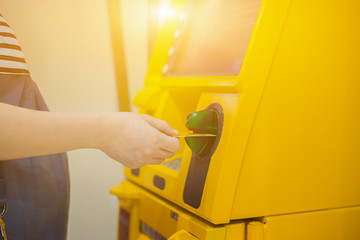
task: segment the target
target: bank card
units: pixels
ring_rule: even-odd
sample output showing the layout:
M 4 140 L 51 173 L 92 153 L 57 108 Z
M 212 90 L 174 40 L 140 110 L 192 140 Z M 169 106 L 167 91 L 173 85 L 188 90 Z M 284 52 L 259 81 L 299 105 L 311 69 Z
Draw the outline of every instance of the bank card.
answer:
M 185 132 L 179 132 L 178 134 L 173 136 L 173 137 L 180 138 L 185 137 L 183 138 L 190 137 L 216 137 L 216 135 L 214 134 L 201 133 Z

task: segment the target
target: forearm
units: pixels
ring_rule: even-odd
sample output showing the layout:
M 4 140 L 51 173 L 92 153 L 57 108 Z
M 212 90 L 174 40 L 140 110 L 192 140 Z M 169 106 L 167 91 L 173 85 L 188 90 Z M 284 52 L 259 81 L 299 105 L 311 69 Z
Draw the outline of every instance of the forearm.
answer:
M 85 148 L 97 148 L 97 140 L 99 133 L 99 118 L 100 114 L 56 113 L 50 112 L 36 111 L 15 107 L 5 104 L 0 103 L 0 160 L 19 158 L 42 155 L 64 152 L 76 149 Z
M 161 163 L 164 159 L 169 158 L 179 149 L 180 145 L 178 139 L 170 137 L 178 132 L 173 129 L 164 121 L 150 117 L 150 116 L 126 112 L 108 113 L 89 114 L 69 113 L 58 113 L 29 110 L 0 103 L 0 160 L 5 160 L 28 157 L 58 153 L 83 148 L 96 148 L 102 151 L 115 160 L 120 162 L 129 167 L 135 168 L 150 164 L 156 164 Z

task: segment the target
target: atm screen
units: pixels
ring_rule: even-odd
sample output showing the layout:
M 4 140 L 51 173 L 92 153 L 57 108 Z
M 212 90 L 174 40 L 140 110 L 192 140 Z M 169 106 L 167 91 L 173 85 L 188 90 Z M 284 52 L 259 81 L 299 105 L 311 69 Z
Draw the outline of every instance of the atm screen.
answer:
M 260 8 L 261 0 L 198 0 L 188 2 L 184 12 L 181 16 L 179 27 L 175 33 L 173 45 L 169 50 L 169 54 L 167 62 L 163 69 L 164 76 L 208 76 L 231 75 L 238 75 L 241 67 Z

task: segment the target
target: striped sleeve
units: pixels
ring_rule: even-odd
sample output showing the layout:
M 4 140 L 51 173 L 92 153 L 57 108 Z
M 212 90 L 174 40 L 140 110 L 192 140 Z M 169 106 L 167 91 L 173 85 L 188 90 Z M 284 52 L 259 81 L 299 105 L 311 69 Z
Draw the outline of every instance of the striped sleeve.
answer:
M 27 67 L 22 49 L 14 33 L 6 21 L 0 13 L 0 74 L 24 74 L 29 75 L 30 73 Z

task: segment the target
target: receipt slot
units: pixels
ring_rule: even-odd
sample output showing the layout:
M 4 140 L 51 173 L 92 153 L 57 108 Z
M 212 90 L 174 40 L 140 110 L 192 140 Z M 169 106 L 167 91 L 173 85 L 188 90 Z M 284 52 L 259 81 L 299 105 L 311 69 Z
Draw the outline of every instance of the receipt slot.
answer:
M 220 104 L 215 103 L 210 105 L 204 110 L 193 113 L 188 116 L 186 124 L 187 128 L 195 133 L 207 133 L 216 135 L 216 137 L 189 137 L 185 139 L 187 144 L 192 151 L 192 155 L 184 190 L 183 195 L 183 199 L 185 203 L 195 208 L 199 208 L 201 201 L 204 187 L 209 166 L 211 158 L 215 151 L 219 142 L 222 133 L 224 117 L 223 116 L 223 110 Z

